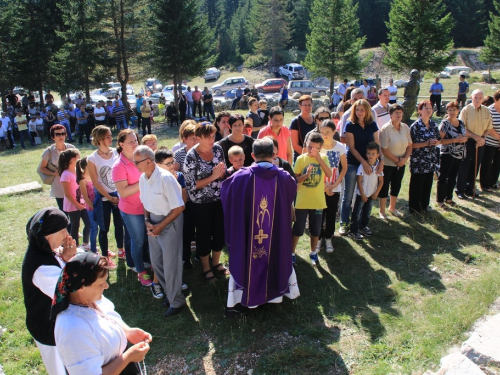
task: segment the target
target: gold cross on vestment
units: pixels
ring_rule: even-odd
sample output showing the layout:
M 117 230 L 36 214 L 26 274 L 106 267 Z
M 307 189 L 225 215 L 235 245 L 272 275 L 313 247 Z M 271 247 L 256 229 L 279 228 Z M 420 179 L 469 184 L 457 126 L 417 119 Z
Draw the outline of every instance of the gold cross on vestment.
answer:
M 268 238 L 268 235 L 263 233 L 263 231 L 264 230 L 260 229 L 258 235 L 254 236 L 254 239 L 258 240 L 258 243 L 261 244 L 262 244 L 263 240 Z

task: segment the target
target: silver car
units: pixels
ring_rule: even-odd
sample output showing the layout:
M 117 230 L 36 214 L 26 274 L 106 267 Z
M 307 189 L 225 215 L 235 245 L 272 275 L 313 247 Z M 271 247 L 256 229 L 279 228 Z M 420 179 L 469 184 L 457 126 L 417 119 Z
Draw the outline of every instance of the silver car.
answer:
M 298 91 L 302 95 L 310 94 L 314 92 L 318 92 L 322 96 L 326 95 L 326 93 L 329 88 L 320 86 L 315 86 L 313 82 L 309 80 L 293 80 L 288 82 L 289 94 L 291 95 Z
M 204 79 L 205 81 L 212 80 L 217 80 L 220 78 L 221 72 L 220 70 L 214 67 L 210 67 L 212 68 L 207 69 L 205 75 L 204 74 Z
M 212 86 L 212 91 L 215 96 L 219 96 L 226 92 L 227 91 L 232 89 L 236 89 L 239 86 L 243 87 L 247 85 L 248 85 L 248 81 L 243 77 L 230 77 L 232 78 L 228 78 L 221 83 L 216 85 Z

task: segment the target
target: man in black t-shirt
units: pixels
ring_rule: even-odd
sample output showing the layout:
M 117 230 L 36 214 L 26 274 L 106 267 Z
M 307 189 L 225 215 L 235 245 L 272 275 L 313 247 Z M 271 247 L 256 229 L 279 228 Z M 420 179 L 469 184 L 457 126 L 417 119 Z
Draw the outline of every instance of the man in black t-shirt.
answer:
M 210 115 L 212 116 L 215 121 L 215 116 L 213 104 L 213 97 L 208 88 L 204 87 L 203 95 L 204 109 L 204 114 L 206 117 L 207 121 L 211 121 L 210 119 Z

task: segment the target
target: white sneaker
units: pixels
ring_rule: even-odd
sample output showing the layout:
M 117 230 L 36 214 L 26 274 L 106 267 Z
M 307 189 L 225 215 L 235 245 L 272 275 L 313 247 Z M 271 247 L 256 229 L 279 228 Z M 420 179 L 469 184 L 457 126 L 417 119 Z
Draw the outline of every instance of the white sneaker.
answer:
M 334 250 L 332 243 L 332 240 L 330 239 L 326 239 L 326 252 L 328 253 L 332 253 Z
M 186 284 L 182 284 L 181 288 L 183 291 L 187 289 L 188 287 L 188 285 Z
M 319 253 L 322 247 L 323 239 L 319 239 L 315 249 L 316 254 L 317 253 Z

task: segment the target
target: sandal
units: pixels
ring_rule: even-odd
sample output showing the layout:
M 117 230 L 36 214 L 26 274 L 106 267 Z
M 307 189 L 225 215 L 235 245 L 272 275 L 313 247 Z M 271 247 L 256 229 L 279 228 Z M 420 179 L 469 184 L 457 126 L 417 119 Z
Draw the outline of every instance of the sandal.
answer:
M 439 208 L 443 209 L 444 210 L 448 210 L 448 208 L 444 202 L 440 202 L 442 203 L 438 203 Z
M 449 200 L 445 201 L 445 202 L 452 207 L 456 207 L 457 204 L 452 200 Z
M 211 283 L 215 281 L 217 279 L 212 271 L 212 269 L 207 270 L 209 271 L 204 271 L 203 273 L 205 280 L 207 283 Z M 212 274 L 212 276 L 208 276 L 209 273 L 213 273 Z
M 229 275 L 230 273 L 228 269 L 226 269 L 222 263 L 220 263 L 216 265 L 212 265 L 212 270 L 216 273 L 220 275 Z M 218 268 L 221 267 L 222 267 L 222 269 Z

